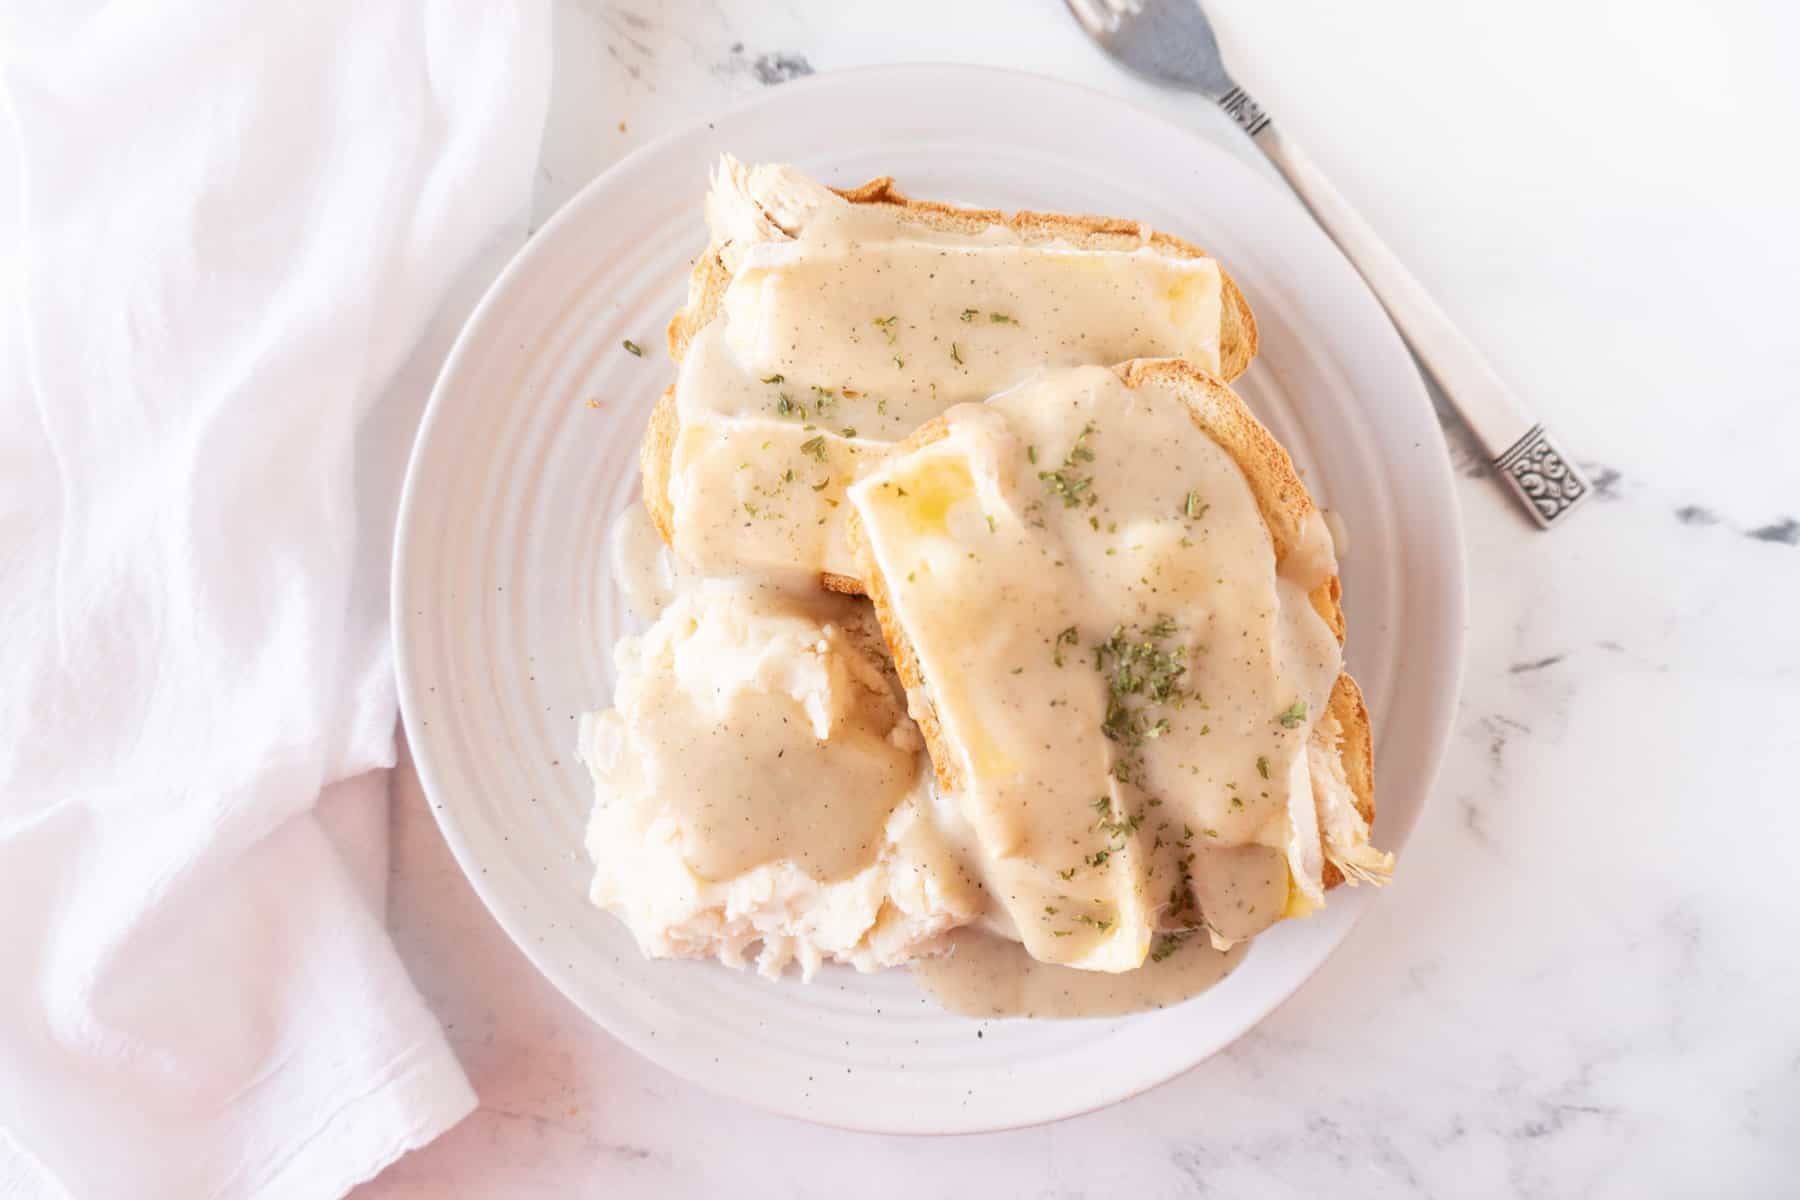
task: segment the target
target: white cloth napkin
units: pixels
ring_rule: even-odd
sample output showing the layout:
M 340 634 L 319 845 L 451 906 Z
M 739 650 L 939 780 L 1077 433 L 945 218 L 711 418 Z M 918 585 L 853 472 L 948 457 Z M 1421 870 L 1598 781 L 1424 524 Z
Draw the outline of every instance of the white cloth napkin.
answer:
M 522 234 L 547 100 L 550 21 L 543 2 L 324 0 L 292 5 L 210 0 L 61 1 L 0 11 L 0 1195 L 95 1197 L 334 1197 L 464 1116 L 474 1098 L 443 1037 L 313 808 L 324 788 L 392 763 L 395 705 L 386 621 L 386 571 L 398 472 L 443 339 L 468 304 L 467 283 Z M 347 787 L 367 840 L 384 830 L 385 780 L 379 773 Z

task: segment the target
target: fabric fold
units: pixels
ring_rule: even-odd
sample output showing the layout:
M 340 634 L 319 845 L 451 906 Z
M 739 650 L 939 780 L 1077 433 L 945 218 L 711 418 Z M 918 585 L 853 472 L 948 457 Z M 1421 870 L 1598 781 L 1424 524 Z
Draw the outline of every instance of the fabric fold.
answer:
M 469 1112 L 475 1097 L 387 937 L 378 911 L 313 811 L 322 790 L 393 764 L 395 708 L 385 589 L 395 501 L 415 420 L 451 335 L 524 232 L 550 81 L 547 4 L 373 3 L 339 0 L 293 8 L 185 0 L 66 5 L 0 44 L 0 488 L 0 885 L 0 1191 L 85 1197 L 336 1196 Z M 336 821 L 361 871 L 384 858 L 382 821 Z M 342 788 L 340 804 L 386 805 L 381 774 Z

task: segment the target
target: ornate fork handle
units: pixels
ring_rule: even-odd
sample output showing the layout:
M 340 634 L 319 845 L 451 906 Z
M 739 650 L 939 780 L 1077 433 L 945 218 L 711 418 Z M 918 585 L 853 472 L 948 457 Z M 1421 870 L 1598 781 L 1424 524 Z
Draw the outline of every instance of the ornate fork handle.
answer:
M 1461 413 L 1490 456 L 1494 466 L 1536 522 L 1545 529 L 1559 523 L 1593 492 L 1590 484 L 1529 413 L 1478 350 L 1459 331 L 1432 298 L 1304 152 L 1276 128 L 1266 112 L 1243 88 L 1233 85 L 1218 98 L 1219 106 L 1249 135 L 1294 188 L 1313 215 L 1358 270 L 1414 352 Z
M 1253 138 L 1269 125 L 1270 119 L 1256 101 L 1239 86 L 1233 85 L 1218 101 L 1219 107 Z

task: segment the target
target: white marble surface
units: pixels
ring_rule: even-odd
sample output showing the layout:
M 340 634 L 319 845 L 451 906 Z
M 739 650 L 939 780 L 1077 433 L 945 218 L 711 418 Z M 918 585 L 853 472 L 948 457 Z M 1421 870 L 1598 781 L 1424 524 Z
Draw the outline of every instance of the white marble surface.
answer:
M 407 772 L 395 792 L 390 921 L 416 979 L 445 1022 L 484 1102 L 478 1114 L 359 1191 L 357 1197 L 590 1196 L 1793 1195 L 1800 1134 L 1800 913 L 1790 858 L 1800 836 L 1794 709 L 1800 693 L 1800 342 L 1794 297 L 1800 274 L 1800 101 L 1786 57 L 1800 32 L 1791 7 L 1742 0 L 1696 16 L 1671 2 L 1400 0 L 1354 5 L 1213 0 L 1214 16 L 1243 76 L 1589 467 L 1601 496 L 1554 536 L 1530 530 L 1451 430 L 1473 581 L 1467 680 L 1453 748 L 1424 821 L 1383 901 L 1301 994 L 1225 1054 L 1140 1099 L 1051 1128 L 926 1142 L 843 1133 L 778 1119 L 710 1096 L 615 1045 L 532 972 L 461 880 Z M 555 94 L 540 175 L 540 217 L 643 140 L 796 73 L 906 60 L 959 60 L 1028 68 L 1132 97 L 1224 134 L 1225 122 L 1200 103 L 1127 80 L 1087 45 L 1053 1 L 757 4 L 744 0 L 566 3 L 558 11 Z

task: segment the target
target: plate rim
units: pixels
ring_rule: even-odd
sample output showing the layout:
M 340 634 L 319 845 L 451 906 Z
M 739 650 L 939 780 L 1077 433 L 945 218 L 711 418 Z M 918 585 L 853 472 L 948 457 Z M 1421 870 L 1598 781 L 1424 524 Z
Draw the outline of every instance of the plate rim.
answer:
M 575 1007 L 610 1036 L 659 1067 L 716 1095 L 822 1127 L 917 1136 L 963 1135 L 1033 1127 L 1080 1116 L 1143 1094 L 1198 1067 L 1284 1007 L 1342 948 L 1370 905 L 1357 903 L 1322 955 L 1257 1015 L 1226 1024 L 1226 1035 L 1204 1054 L 1171 1070 L 1021 1119 L 952 1124 L 898 1126 L 823 1117 L 786 1101 L 785 1095 L 751 1094 L 716 1084 L 665 1049 L 672 1043 L 641 1038 L 618 1027 L 584 1001 L 567 971 L 548 954 L 539 954 L 505 911 L 508 905 L 484 882 L 475 851 L 457 825 L 431 762 L 430 739 L 417 737 L 421 706 L 406 619 L 413 597 L 405 567 L 418 534 L 414 520 L 420 465 L 443 418 L 444 400 L 494 311 L 518 279 L 554 250 L 559 230 L 580 218 L 610 180 L 704 132 L 722 118 L 746 116 L 763 107 L 790 104 L 794 94 L 861 86 L 879 87 L 886 79 L 902 79 L 915 88 L 926 79 L 954 76 L 991 86 L 1040 86 L 1075 93 L 1157 130 L 1151 141 L 1176 139 L 1237 173 L 1275 203 L 1297 204 L 1292 197 L 1199 129 L 1178 122 L 1130 98 L 1041 72 L 978 64 L 927 61 L 875 65 L 823 72 L 751 94 L 669 129 L 620 158 L 577 190 L 531 235 L 489 285 L 461 327 L 436 378 L 410 448 L 398 506 L 390 568 L 389 598 L 397 696 L 413 764 L 429 809 L 464 878 L 519 952 Z M 1440 454 L 1429 457 L 1445 479 L 1443 578 L 1439 582 L 1447 639 L 1442 651 L 1449 667 L 1440 702 L 1441 728 L 1423 749 L 1419 808 L 1407 830 L 1407 842 L 1425 813 L 1449 749 L 1467 668 L 1468 569 L 1464 526 L 1447 444 L 1439 442 Z M 1388 401 L 1433 409 L 1423 376 L 1382 306 L 1340 250 L 1314 225 L 1320 238 L 1376 313 L 1390 345 L 1381 350 L 1404 361 L 1408 395 Z

